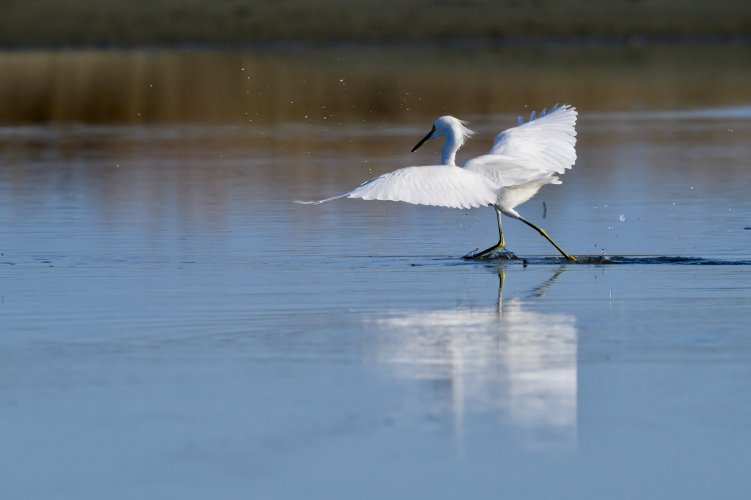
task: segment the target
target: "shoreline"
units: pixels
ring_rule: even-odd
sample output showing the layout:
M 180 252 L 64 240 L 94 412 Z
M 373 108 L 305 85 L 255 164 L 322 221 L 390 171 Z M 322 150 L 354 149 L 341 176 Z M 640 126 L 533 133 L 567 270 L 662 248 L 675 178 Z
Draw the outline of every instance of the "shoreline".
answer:
M 0 52 L 29 52 L 50 51 L 55 52 L 78 51 L 110 51 L 114 52 L 145 51 L 267 52 L 318 51 L 346 49 L 389 49 L 400 48 L 418 50 L 502 50 L 506 49 L 549 50 L 583 49 L 588 50 L 615 49 L 631 49 L 638 50 L 702 47 L 751 47 L 751 34 L 728 36 L 616 36 L 530 37 L 468 37 L 411 39 L 407 38 L 369 39 L 358 38 L 321 41 L 290 39 L 270 41 L 234 42 L 125 43 L 121 44 L 101 43 L 62 43 L 50 44 L 42 43 L 0 44 Z

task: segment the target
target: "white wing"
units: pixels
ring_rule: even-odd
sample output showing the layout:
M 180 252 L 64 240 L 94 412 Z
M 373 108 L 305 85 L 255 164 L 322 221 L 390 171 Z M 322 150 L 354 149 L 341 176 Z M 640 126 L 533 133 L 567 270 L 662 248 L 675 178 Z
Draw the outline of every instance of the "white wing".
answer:
M 463 168 L 469 171 L 477 173 L 488 179 L 497 186 L 506 188 L 516 186 L 523 185 L 530 182 L 550 178 L 552 175 L 540 169 L 531 168 L 526 163 L 514 158 L 501 155 L 497 155 L 490 154 L 480 156 L 469 160 L 464 164 Z
M 544 111 L 538 116 L 533 112 L 528 123 L 524 123 L 521 117 L 519 126 L 509 129 L 497 135 L 489 154 L 469 160 L 463 167 L 469 170 L 476 172 L 489 178 L 501 186 L 511 186 L 539 180 L 557 174 L 562 174 L 576 162 L 576 132 L 575 127 L 577 116 L 576 108 L 566 105 L 553 107 L 549 112 Z
M 403 168 L 380 176 L 365 182 L 350 192 L 325 200 L 297 203 L 318 204 L 346 197 L 368 200 L 382 200 L 399 201 L 413 204 L 460 208 L 473 208 L 494 204 L 499 193 L 493 182 L 479 174 L 454 166 L 424 166 Z

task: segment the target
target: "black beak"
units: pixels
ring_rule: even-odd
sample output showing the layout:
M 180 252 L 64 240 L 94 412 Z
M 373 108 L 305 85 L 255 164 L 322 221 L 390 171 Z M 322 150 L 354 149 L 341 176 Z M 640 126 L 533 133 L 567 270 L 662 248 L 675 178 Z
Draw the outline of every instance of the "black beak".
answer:
M 423 138 L 412 148 L 411 152 L 415 151 L 424 144 L 427 140 L 431 138 L 432 134 L 436 131 L 435 126 L 433 126 L 430 132 Z

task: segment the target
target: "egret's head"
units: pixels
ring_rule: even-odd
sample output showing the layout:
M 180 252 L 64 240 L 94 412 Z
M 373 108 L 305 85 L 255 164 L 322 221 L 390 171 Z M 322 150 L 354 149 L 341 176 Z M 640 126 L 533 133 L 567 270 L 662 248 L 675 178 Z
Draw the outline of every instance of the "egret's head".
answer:
M 429 140 L 437 137 L 444 136 L 449 139 L 453 139 L 458 142 L 459 148 L 474 132 L 465 126 L 469 123 L 450 116 L 442 116 L 436 119 L 430 132 L 421 140 L 417 144 L 412 150 L 412 153 Z

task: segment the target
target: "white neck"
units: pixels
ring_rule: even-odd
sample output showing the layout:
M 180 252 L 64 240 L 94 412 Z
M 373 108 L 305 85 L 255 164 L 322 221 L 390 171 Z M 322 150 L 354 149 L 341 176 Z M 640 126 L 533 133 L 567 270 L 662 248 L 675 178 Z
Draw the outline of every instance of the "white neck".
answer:
M 459 133 L 452 128 L 446 133 L 446 138 L 441 155 L 441 163 L 444 165 L 456 166 L 455 159 L 456 153 L 462 145 Z

